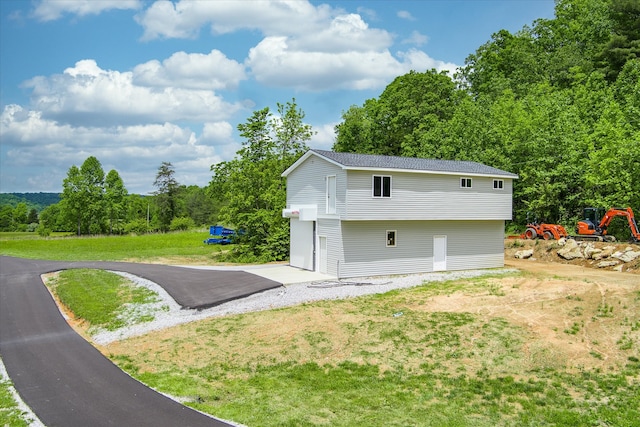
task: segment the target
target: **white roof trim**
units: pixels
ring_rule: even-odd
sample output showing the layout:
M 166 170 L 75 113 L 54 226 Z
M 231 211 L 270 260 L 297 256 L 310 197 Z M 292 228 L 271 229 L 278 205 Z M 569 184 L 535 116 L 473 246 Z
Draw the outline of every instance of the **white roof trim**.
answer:
M 333 160 L 319 154 L 311 150 L 309 150 L 281 174 L 282 177 L 286 177 L 295 169 L 312 155 L 314 155 L 318 157 L 343 169 L 347 169 L 345 166 Z

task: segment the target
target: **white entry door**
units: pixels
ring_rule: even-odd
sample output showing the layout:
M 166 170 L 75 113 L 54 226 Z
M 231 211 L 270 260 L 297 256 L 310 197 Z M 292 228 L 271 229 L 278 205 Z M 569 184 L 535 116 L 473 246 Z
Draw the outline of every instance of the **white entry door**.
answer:
M 318 260 L 319 272 L 327 275 L 327 240 L 326 236 L 319 236 L 318 239 L 319 243 Z
M 447 268 L 447 236 L 445 235 L 443 236 L 434 236 L 433 241 L 433 271 L 445 271 Z

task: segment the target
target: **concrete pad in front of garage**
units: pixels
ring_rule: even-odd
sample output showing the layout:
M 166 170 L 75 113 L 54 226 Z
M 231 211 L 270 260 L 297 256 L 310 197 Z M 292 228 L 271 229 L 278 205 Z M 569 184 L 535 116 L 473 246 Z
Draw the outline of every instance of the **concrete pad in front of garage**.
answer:
M 191 268 L 211 270 L 243 271 L 249 273 L 286 285 L 298 283 L 303 283 L 332 280 L 336 280 L 336 277 L 291 266 L 287 264 L 263 264 L 259 265 L 247 265 L 225 266 L 184 266 Z
M 286 285 L 298 283 L 315 282 L 319 281 L 336 280 L 336 277 L 316 272 L 293 267 L 289 265 L 266 265 L 264 266 L 258 266 L 242 269 L 245 271 Z

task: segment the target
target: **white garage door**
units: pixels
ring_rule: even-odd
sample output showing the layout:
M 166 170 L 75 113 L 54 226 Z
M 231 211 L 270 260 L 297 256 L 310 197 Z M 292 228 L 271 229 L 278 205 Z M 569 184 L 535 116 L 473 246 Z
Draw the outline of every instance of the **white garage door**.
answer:
M 297 218 L 291 218 L 290 227 L 290 265 L 296 267 L 308 270 L 314 270 L 314 221 L 301 221 Z

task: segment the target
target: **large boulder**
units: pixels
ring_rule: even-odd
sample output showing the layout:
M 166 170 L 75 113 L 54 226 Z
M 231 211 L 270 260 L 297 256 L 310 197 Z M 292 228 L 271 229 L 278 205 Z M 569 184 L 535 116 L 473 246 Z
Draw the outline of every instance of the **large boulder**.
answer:
M 601 261 L 597 264 L 596 265 L 597 268 L 603 268 L 615 266 L 620 263 L 618 262 L 620 261 L 613 260 L 609 260 L 611 261 Z
M 602 251 L 602 250 L 595 247 L 592 243 L 588 243 L 584 248 L 582 251 L 585 257 L 585 258 L 590 259 L 596 259 L 596 258 Z
M 640 251 L 633 251 L 632 248 L 627 248 L 624 252 L 620 251 L 616 252 L 611 255 L 611 257 L 618 259 L 623 262 L 627 263 L 633 261 L 639 257 L 640 257 Z
M 583 254 L 580 246 L 574 239 L 570 239 L 566 242 L 565 246 L 557 251 L 558 256 L 566 260 L 571 260 L 581 258 L 581 259 L 585 258 L 584 254 Z
M 532 257 L 534 253 L 534 250 L 532 249 L 526 249 L 528 250 L 523 250 L 517 251 L 514 255 L 515 258 L 520 259 L 528 259 Z

